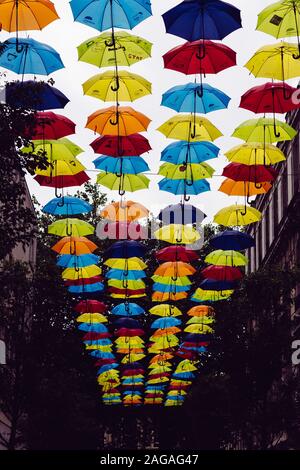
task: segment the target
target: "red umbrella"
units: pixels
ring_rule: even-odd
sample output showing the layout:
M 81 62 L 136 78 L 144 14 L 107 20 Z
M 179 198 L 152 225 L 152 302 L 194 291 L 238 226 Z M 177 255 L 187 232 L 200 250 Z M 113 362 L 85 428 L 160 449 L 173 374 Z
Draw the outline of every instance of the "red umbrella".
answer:
M 144 369 L 127 369 L 122 372 L 122 376 L 132 376 L 140 374 L 144 374 L 145 373 Z
M 95 300 L 83 300 L 78 303 L 74 309 L 76 311 L 80 313 L 102 313 L 106 311 L 107 310 L 107 306 L 102 302 Z
M 254 182 L 255 184 L 259 183 L 268 182 L 273 182 L 276 178 L 278 174 L 276 170 L 271 167 L 269 167 L 262 165 L 248 165 L 236 163 L 229 163 L 224 169 L 222 175 L 235 181 L 246 181 Z
M 103 226 L 103 235 L 106 235 L 106 238 L 116 240 L 134 240 L 147 239 L 148 234 L 147 233 L 147 228 L 143 227 L 139 224 L 132 222 L 109 222 Z
M 116 362 L 116 359 L 108 358 L 105 358 L 97 360 L 94 364 L 95 367 L 101 367 L 103 365 L 108 364 L 112 364 Z
M 76 186 L 80 186 L 90 180 L 90 177 L 83 171 L 73 175 L 55 176 L 50 176 L 52 177 L 47 176 L 37 175 L 33 178 L 42 186 L 56 188 L 60 188 Z
M 83 336 L 83 340 L 86 341 L 94 341 L 94 340 L 110 338 L 111 336 L 111 334 L 109 333 L 104 333 L 92 332 L 88 332 Z
M 154 374 L 148 377 L 152 379 L 150 380 L 155 379 L 159 379 L 163 377 L 169 377 L 170 375 L 170 373 L 169 372 L 165 372 L 165 373 Z
M 292 99 L 294 92 L 299 94 L 300 90 L 292 87 L 285 83 L 281 82 L 277 83 L 269 82 L 262 85 L 251 88 L 241 97 L 240 107 L 251 111 L 255 113 L 279 113 L 283 114 L 295 109 L 300 108 L 300 104 Z
M 124 156 L 139 156 L 151 150 L 152 150 L 148 140 L 143 136 L 139 134 L 133 134 L 129 136 L 111 136 L 109 135 L 98 138 L 90 144 L 96 154 L 102 154 L 115 157 Z
M 125 328 L 121 328 L 115 332 L 115 336 L 120 337 L 125 337 L 144 336 L 145 334 L 144 330 L 140 329 L 133 329 Z
M 236 267 L 224 266 L 219 266 L 211 265 L 201 271 L 202 276 L 207 279 L 217 280 L 224 281 L 224 280 L 231 281 L 239 280 L 243 278 L 243 274 L 240 270 L 240 269 Z
M 108 290 L 111 293 L 123 295 L 127 295 L 127 297 L 129 297 L 133 295 L 140 295 L 145 294 L 145 289 L 132 290 L 130 289 L 124 289 L 113 287 L 109 287 Z
M 76 125 L 75 123 L 65 116 L 61 115 L 51 112 L 37 112 L 34 119 L 36 124 L 32 131 L 27 130 L 28 137 L 32 140 L 55 140 L 71 135 L 75 133 Z
M 199 258 L 198 254 L 194 251 L 190 250 L 183 246 L 171 246 L 162 249 L 155 254 L 155 257 L 160 261 L 167 261 L 165 262 L 172 261 L 179 261 L 186 262 L 197 261 Z
M 187 42 L 180 46 L 175 47 L 163 56 L 165 68 L 177 71 L 187 75 L 194 74 L 200 74 L 202 85 L 202 76 L 209 74 L 216 74 L 228 68 L 236 65 L 236 52 L 227 46 L 208 40 L 199 40 L 192 42 Z
M 95 276 L 90 278 L 86 278 L 71 280 L 65 280 L 64 283 L 67 286 L 74 286 L 83 285 L 92 284 L 105 281 L 103 280 L 105 279 L 101 276 Z

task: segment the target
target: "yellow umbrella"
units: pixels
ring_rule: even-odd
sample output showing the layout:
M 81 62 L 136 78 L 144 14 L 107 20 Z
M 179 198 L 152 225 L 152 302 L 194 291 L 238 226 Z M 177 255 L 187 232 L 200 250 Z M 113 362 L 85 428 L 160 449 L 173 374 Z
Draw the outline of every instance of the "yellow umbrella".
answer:
M 244 205 L 231 205 L 233 206 L 226 207 L 220 210 L 214 217 L 214 222 L 224 226 L 245 226 L 257 222 L 261 220 L 261 212 L 256 209 L 252 207 L 246 207 L 246 209 Z
M 135 290 L 142 289 L 146 287 L 145 283 L 141 280 L 109 280 L 108 283 L 108 285 L 113 287 L 120 288 L 127 288 L 131 290 Z
M 147 296 L 147 294 L 146 293 L 134 294 L 135 295 L 130 294 L 129 296 L 126 293 L 122 294 L 111 293 L 110 295 L 112 298 L 119 299 L 125 299 L 129 297 L 130 298 L 130 299 L 139 298 Z
M 214 331 L 213 329 L 206 325 L 200 324 L 193 324 L 188 326 L 183 330 L 186 332 L 194 334 L 206 334 L 213 333 Z
M 151 363 L 148 368 L 151 369 L 155 369 L 157 368 L 157 364 L 159 364 L 163 366 L 172 366 L 172 363 L 167 361 L 156 361 L 158 362 Z
M 180 316 L 183 314 L 182 313 L 176 306 L 168 304 L 160 304 L 162 305 L 157 305 L 151 308 L 149 311 L 152 315 L 155 315 L 163 317 L 175 317 Z
M 104 323 L 108 322 L 108 319 L 103 314 L 99 313 L 84 313 L 76 318 L 77 323 L 78 322 L 91 323 Z
M 221 266 L 228 266 L 233 267 L 244 266 L 248 264 L 248 258 L 241 253 L 237 251 L 231 250 L 215 250 L 207 255 L 205 259 L 205 263 L 209 264 Z
M 103 352 L 112 352 L 112 345 L 108 345 L 94 344 L 86 344 L 86 350 L 99 350 Z
M 185 299 L 188 297 L 188 293 L 186 292 L 180 292 L 176 293 L 172 292 L 161 292 L 157 291 L 153 293 L 152 297 L 152 301 L 154 302 L 158 302 L 171 301 L 173 302 Z
M 234 290 L 217 291 L 211 290 L 204 290 L 200 288 L 198 288 L 195 292 L 191 300 L 194 301 L 206 302 L 211 301 L 220 301 L 228 299 L 234 292 Z
M 151 83 L 143 77 L 124 70 L 119 71 L 117 75 L 112 69 L 101 74 L 98 74 L 86 81 L 83 85 L 84 94 L 97 98 L 103 101 L 111 101 L 115 102 L 117 97 L 119 101 L 134 101 L 151 93 Z
M 140 258 L 134 257 L 130 257 L 132 258 L 111 258 L 105 261 L 104 264 L 110 268 L 128 270 L 143 270 L 147 268 L 147 266 Z
M 185 372 L 196 371 L 197 369 L 197 367 L 195 367 L 194 362 L 193 362 L 189 360 L 182 360 L 178 365 L 176 369 L 176 373 Z
M 236 128 L 232 135 L 233 136 L 249 142 L 266 144 L 267 143 L 273 143 L 281 141 L 291 140 L 297 135 L 297 131 L 292 127 L 285 122 L 279 120 L 262 117 L 263 118 L 252 119 L 245 121 Z
M 200 239 L 200 235 L 198 231 L 194 227 L 186 225 L 176 224 L 170 224 L 172 225 L 165 226 L 161 228 L 154 232 L 154 236 L 158 239 L 172 244 L 192 244 Z
M 205 316 L 199 317 L 196 316 L 191 318 L 187 321 L 187 325 L 194 324 L 211 324 L 215 323 L 215 319 L 212 317 Z
M 87 222 L 83 220 L 75 218 L 67 218 L 63 219 L 59 219 L 48 226 L 48 233 L 62 237 L 68 236 L 77 237 L 93 234 L 95 230 L 93 226 Z
M 270 78 L 279 80 L 284 82 L 287 79 L 295 78 L 300 76 L 300 61 L 294 58 L 298 56 L 298 44 L 283 42 L 278 43 L 260 48 L 246 64 L 245 66 L 255 77 Z
M 158 128 L 159 133 L 160 132 L 168 138 L 172 139 L 188 141 L 213 141 L 222 136 L 223 134 L 207 119 L 201 116 L 193 116 L 186 114 L 178 114 L 170 119 Z
M 35 174 L 43 176 L 63 176 L 74 175 L 86 170 L 86 167 L 79 162 L 76 158 L 68 160 L 56 160 L 49 166 L 45 169 L 39 169 L 38 166 L 35 170 Z
M 127 354 L 121 361 L 122 364 L 126 364 L 134 362 L 140 361 L 147 356 L 144 355 L 146 354 L 133 354 L 129 353 L 131 354 Z
M 273 145 L 269 144 L 261 144 L 254 142 L 249 143 L 237 146 L 231 149 L 225 153 L 225 155 L 229 161 L 248 165 L 274 165 L 282 161 L 286 160 L 284 153 L 277 147 Z
M 161 378 L 152 379 L 148 380 L 147 384 L 156 384 L 169 382 L 169 378 L 167 377 L 159 377 Z
M 62 278 L 68 280 L 72 280 L 85 279 L 100 275 L 102 272 L 101 268 L 95 265 L 91 265 L 83 268 L 79 268 L 79 271 L 75 268 L 69 268 L 65 269 L 62 273 Z
M 207 163 L 204 162 L 200 164 L 188 164 L 187 166 L 183 165 L 177 165 L 169 163 L 165 163 L 161 165 L 158 174 L 170 179 L 187 179 L 193 181 L 195 181 L 207 178 L 211 178 L 216 171 Z
M 178 276 L 176 280 L 173 279 L 173 280 L 168 277 L 156 275 L 153 275 L 151 278 L 154 282 L 167 285 L 171 284 L 175 286 L 187 286 L 192 284 L 192 282 L 189 278 L 188 276 Z

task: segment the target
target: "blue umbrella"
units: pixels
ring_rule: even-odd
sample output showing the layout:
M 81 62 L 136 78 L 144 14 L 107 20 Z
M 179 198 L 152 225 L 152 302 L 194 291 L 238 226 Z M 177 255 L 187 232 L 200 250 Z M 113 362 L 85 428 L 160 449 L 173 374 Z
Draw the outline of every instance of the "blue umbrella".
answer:
M 167 225 L 172 224 L 182 224 L 184 225 L 196 223 L 202 223 L 206 216 L 202 211 L 193 205 L 187 204 L 177 203 L 179 204 L 172 204 L 161 210 L 157 218 Z
M 239 251 L 247 249 L 255 245 L 254 240 L 251 236 L 243 232 L 236 230 L 227 230 L 211 238 L 210 243 L 211 246 L 217 249 L 228 250 L 232 250 Z
M 57 109 L 63 108 L 68 104 L 69 100 L 64 94 L 54 87 L 45 82 L 26 81 L 22 82 L 12 82 L 7 85 L 5 90 L 6 98 L 6 103 L 10 106 L 16 108 L 21 108 L 32 109 L 38 111 Z
M 105 275 L 106 279 L 123 280 L 138 280 L 147 277 L 146 272 L 142 271 L 131 270 L 126 273 L 124 270 L 120 269 L 110 269 Z
M 193 142 L 191 143 L 187 141 L 177 141 L 167 146 L 162 152 L 161 157 L 161 161 L 163 161 L 177 165 L 187 163 L 201 163 L 208 160 L 213 159 L 218 157 L 220 150 L 217 146 L 210 142 Z
M 3 43 L 4 49 L 0 56 L 0 66 L 18 74 L 48 75 L 65 67 L 57 51 L 46 44 L 41 43 L 33 39 L 27 38 L 20 39 L 10 38 Z
M 177 293 L 182 292 L 186 292 L 190 290 L 191 286 L 180 286 L 172 284 L 166 284 L 154 283 L 153 286 L 153 291 L 164 292 L 164 293 L 168 292 Z
M 91 356 L 104 359 L 115 359 L 115 357 L 113 353 L 109 352 L 104 352 L 100 350 L 93 350 L 95 351 L 91 351 L 90 354 Z
M 88 323 L 81 323 L 78 327 L 79 330 L 89 332 L 103 333 L 107 333 L 108 331 L 107 327 L 101 323 L 92 323 L 94 324 Z
M 160 318 L 151 323 L 151 328 L 154 329 L 167 328 L 180 325 L 182 323 L 179 319 L 171 317 L 163 317 L 165 318 Z
M 113 342 L 109 339 L 105 338 L 101 339 L 95 340 L 87 340 L 83 342 L 87 345 L 111 345 L 112 343 Z
M 57 265 L 61 267 L 72 268 L 80 268 L 93 265 L 94 264 L 98 264 L 100 261 L 100 257 L 93 254 L 84 254 L 79 256 L 73 255 L 64 254 L 59 256 L 58 257 Z
M 159 183 L 159 189 L 177 195 L 197 195 L 204 192 L 210 191 L 210 185 L 205 179 L 194 181 L 182 179 L 183 180 L 175 180 L 164 178 Z
M 189 41 L 195 41 L 201 39 L 212 39 L 221 40 L 234 31 L 242 27 L 240 10 L 230 4 L 217 0 L 186 0 L 166 12 L 163 16 L 167 32 L 185 39 Z
M 162 384 L 160 385 L 147 385 L 146 388 L 147 391 L 154 390 L 152 391 L 157 391 L 161 390 L 164 391 L 166 387 L 166 385 Z
M 140 378 L 127 378 L 122 380 L 122 384 L 124 385 L 128 384 L 129 385 L 138 383 L 142 381 L 144 379 Z
M 210 342 L 212 338 L 212 335 L 210 334 L 204 334 L 198 335 L 200 334 L 194 334 L 190 333 L 185 335 L 185 340 L 186 342 L 190 342 L 198 344 L 201 343 Z
M 175 395 L 177 396 L 171 395 L 167 395 L 166 398 L 167 401 L 168 399 L 174 401 L 174 400 L 179 401 L 184 401 L 186 397 L 182 395 Z
M 96 159 L 93 162 L 96 168 L 103 171 L 113 173 L 120 175 L 125 174 L 138 174 L 150 170 L 149 166 L 142 157 L 122 157 L 118 158 L 107 156 L 101 156 Z
M 196 83 L 187 83 L 189 84 L 176 86 L 172 88 L 163 94 L 162 105 L 170 108 L 178 112 L 188 112 L 202 114 L 206 114 L 210 112 L 227 108 L 231 98 L 224 93 L 222 91 L 207 84 L 202 84 L 202 86 Z
M 126 370 L 131 369 L 140 369 L 141 367 L 141 363 L 139 362 L 134 362 L 130 363 L 125 365 L 127 366 L 124 366 Z
M 193 379 L 195 378 L 195 374 L 191 372 L 182 372 L 180 373 L 174 373 L 172 377 L 172 378 L 177 379 Z
M 218 281 L 207 279 L 206 279 L 200 283 L 200 287 L 204 290 L 215 290 L 219 291 L 232 290 L 237 288 L 237 282 L 231 281 Z
M 117 28 L 126 29 L 132 29 L 137 25 L 152 15 L 151 6 L 151 2 L 147 0 L 72 0 L 70 3 L 73 14 L 75 20 L 88 26 L 90 26 L 100 31 Z
M 137 395 L 142 396 L 142 392 L 138 391 L 133 391 L 135 392 L 129 391 L 125 391 L 124 394 L 125 395 L 123 396 L 132 395 L 133 392 L 136 396 Z
M 110 370 L 116 369 L 120 366 L 119 365 L 118 363 L 114 363 L 110 364 L 104 365 L 99 368 L 97 372 L 97 375 L 101 375 L 101 374 Z
M 76 197 L 65 196 L 62 198 L 55 198 L 50 201 L 42 208 L 42 212 L 53 215 L 65 215 L 69 216 L 91 212 L 92 211 L 92 207 L 88 202 Z
M 76 286 L 72 286 L 68 287 L 68 291 L 71 293 L 76 294 L 85 294 L 95 292 L 102 292 L 104 291 L 104 287 L 103 283 L 96 283 L 92 284 L 87 284 L 83 286 L 82 285 Z
M 118 316 L 137 316 L 141 315 L 145 313 L 145 310 L 137 304 L 135 303 L 121 303 L 113 308 L 111 311 L 112 314 Z
M 124 317 L 126 318 L 121 318 L 114 321 L 113 326 L 118 328 L 122 328 L 135 329 L 140 329 L 141 327 L 141 325 L 139 321 L 129 318 Z
M 108 249 L 104 252 L 105 258 L 124 258 L 137 257 L 141 258 L 145 255 L 146 247 L 140 243 L 135 241 L 121 241 L 115 243 Z

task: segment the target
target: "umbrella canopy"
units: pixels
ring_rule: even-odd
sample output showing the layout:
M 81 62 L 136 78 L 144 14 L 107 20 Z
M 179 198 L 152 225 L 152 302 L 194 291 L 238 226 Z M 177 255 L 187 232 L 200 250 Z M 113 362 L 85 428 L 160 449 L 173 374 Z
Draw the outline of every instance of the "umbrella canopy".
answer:
M 188 293 L 186 292 L 172 293 L 174 292 L 162 292 L 156 291 L 158 292 L 154 292 L 152 296 L 152 301 L 155 302 L 164 302 L 173 301 L 173 302 L 185 299 L 188 297 Z
M 237 251 L 233 250 L 216 250 L 207 255 L 204 261 L 209 264 L 221 266 L 232 266 L 230 267 L 246 266 L 248 263 L 248 258 L 241 253 Z
M 145 283 L 141 280 L 131 280 L 127 279 L 121 280 L 112 279 L 108 280 L 108 286 L 109 286 L 124 290 L 126 289 L 133 290 L 141 290 L 145 289 Z
M 153 287 L 153 291 L 166 293 L 170 293 L 174 294 L 182 292 L 187 292 L 189 291 L 191 287 L 189 286 L 183 286 L 176 284 L 172 282 L 172 278 L 168 278 L 170 282 L 166 283 L 154 283 L 152 289 Z
M 167 178 L 163 178 L 159 183 L 159 189 L 163 191 L 169 192 L 176 195 L 184 195 L 184 200 L 187 201 L 189 200 L 189 196 L 193 195 L 197 195 L 205 192 L 210 191 L 210 185 L 207 180 L 203 179 L 194 181 L 189 179 L 178 179 L 174 180 Z
M 67 286 L 81 286 L 91 284 L 95 284 L 99 282 L 101 282 L 105 279 L 101 276 L 93 276 L 93 277 L 85 279 L 67 280 L 64 281 L 64 285 Z
M 172 327 L 176 326 L 181 325 L 182 321 L 178 319 L 173 317 L 166 317 L 155 320 L 156 321 L 152 322 L 151 327 L 153 329 L 163 329 Z
M 99 67 L 124 66 L 129 66 L 151 57 L 152 43 L 143 38 L 128 33 L 124 31 L 116 31 L 113 36 L 109 31 L 96 37 L 90 38 L 77 47 L 79 60 Z M 112 47 L 112 42 L 114 43 L 115 47 Z
M 161 105 L 168 107 L 178 112 L 191 112 L 201 114 L 206 114 L 210 112 L 227 108 L 231 98 L 224 93 L 222 91 L 207 84 L 202 85 L 195 83 L 187 83 L 189 84 L 176 86 L 172 88 L 163 94 Z
M 17 6 L 16 0 L 6 0 L 1 2 L 0 7 L 1 28 L 9 32 L 33 30 L 40 30 L 52 22 L 59 18 L 54 5 L 50 0 L 25 0 L 19 1 Z
M 271 182 L 275 180 L 277 176 L 277 171 L 270 167 L 262 165 L 247 165 L 236 163 L 229 163 L 223 170 L 222 176 L 229 178 L 235 181 L 242 181 L 258 183 Z
M 135 257 L 140 258 L 145 256 L 146 247 L 140 243 L 135 241 L 119 241 L 110 246 L 104 253 L 104 257 L 111 258 L 130 258 Z
M 166 162 L 175 164 L 176 165 L 190 163 L 198 163 L 218 157 L 220 149 L 211 142 L 198 142 L 178 141 L 180 142 L 175 142 L 167 146 L 162 152 L 161 156 L 161 160 Z
M 192 283 L 188 276 L 179 276 L 175 279 L 176 278 L 172 279 L 171 278 L 167 276 L 154 275 L 151 277 L 154 282 L 161 284 L 166 284 L 166 285 L 170 284 L 171 281 L 173 285 L 178 286 L 190 286 Z
M 107 316 L 106 318 L 103 314 L 96 312 L 98 313 L 84 313 L 77 317 L 76 321 L 80 323 L 107 323 L 108 321 Z M 111 344 L 111 341 L 104 343 L 102 338 L 95 340 L 101 344 Z
M 178 261 L 174 262 L 166 262 L 162 264 L 155 270 L 154 274 L 157 275 L 170 277 L 175 278 L 182 276 L 184 276 L 193 275 L 196 271 L 194 267 L 187 263 L 186 263 Z
M 292 140 L 297 134 L 296 130 L 285 122 L 277 120 L 266 118 L 260 118 L 248 120 L 244 122 L 236 128 L 231 137 L 236 137 L 249 142 L 271 143 L 288 140 Z M 299 73 L 300 76 L 300 70 Z
M 103 292 L 104 290 L 104 284 L 99 282 L 91 284 L 82 283 L 82 285 L 78 284 L 79 285 L 72 285 L 68 287 L 68 291 L 71 293 L 76 295 L 94 293 L 99 292 Z
M 63 279 L 70 280 L 76 280 L 84 278 L 84 279 L 93 277 L 101 274 L 102 272 L 101 268 L 95 265 L 91 265 L 83 268 L 67 268 L 63 271 L 62 276 Z
M 62 237 L 68 236 L 79 237 L 93 234 L 95 229 L 92 225 L 82 220 L 74 218 L 67 218 L 65 219 L 60 219 L 54 222 L 48 226 L 48 233 Z
M 298 24 L 299 24 L 300 5 L 298 0 L 287 0 L 283 1 L 278 1 L 268 6 L 258 15 L 257 30 L 265 32 L 277 38 L 282 38 L 292 36 L 299 36 Z
M 47 176 L 53 178 L 66 177 L 66 178 L 75 176 L 78 174 L 83 173 L 86 168 L 78 160 L 74 159 L 72 160 L 56 160 L 51 164 L 49 165 L 47 169 L 39 169 L 38 167 L 35 169 L 36 175 L 43 176 Z M 50 180 L 49 183 L 53 183 Z
M 83 149 L 73 142 L 67 138 L 62 138 L 58 140 L 34 140 L 31 146 L 25 147 L 22 150 L 23 153 L 45 153 L 49 161 L 53 162 L 57 160 L 64 161 L 73 161 L 75 156 L 76 157 L 83 152 Z
M 174 246 L 166 247 L 155 253 L 155 257 L 160 261 L 180 261 L 188 263 L 189 262 L 196 261 L 200 258 L 196 251 L 187 249 L 186 247 L 182 246 L 178 246 Z
M 191 316 L 200 317 L 205 316 L 209 316 L 214 315 L 214 309 L 210 306 L 206 306 L 202 305 L 204 306 L 198 306 L 192 307 L 189 311 L 188 309 L 187 315 Z
M 246 64 L 245 67 L 256 77 L 270 78 L 282 81 L 293 78 L 299 77 L 300 73 L 300 63 L 298 59 L 298 44 L 283 42 L 261 47 Z
M 239 269 L 235 267 L 225 266 L 217 266 L 211 265 L 213 266 L 209 266 L 201 271 L 201 274 L 204 278 L 217 281 L 235 281 L 240 280 L 243 278 L 243 274 Z
M 37 175 L 33 178 L 42 186 L 57 188 L 63 188 L 76 186 L 80 186 L 90 180 L 89 176 L 83 171 L 82 171 L 74 175 L 62 175 L 58 176 L 46 175 Z M 58 195 L 57 192 L 56 190 L 56 195 Z
M 52 250 L 60 254 L 77 255 L 81 255 L 90 253 L 94 251 L 98 248 L 96 244 L 84 237 L 64 237 L 52 247 Z
M 210 290 L 221 291 L 232 290 L 236 288 L 237 286 L 237 282 L 233 281 L 225 280 L 221 280 L 223 281 L 218 280 L 206 279 L 200 283 L 200 287 L 204 290 Z
M 12 82 L 7 84 L 5 88 L 6 102 L 9 106 L 16 108 L 25 108 L 40 111 L 64 108 L 69 103 L 69 99 L 61 92 L 56 88 L 44 82 L 26 81 L 20 82 Z
M 200 239 L 200 235 L 198 231 L 194 228 L 190 226 L 181 225 L 177 224 L 173 224 L 171 225 L 165 226 L 157 230 L 153 235 L 159 240 L 165 241 L 172 244 L 192 244 Z
M 261 144 L 254 142 L 250 142 L 235 147 L 226 152 L 225 151 L 225 155 L 230 162 L 241 163 L 247 165 L 274 165 L 287 159 L 283 152 L 277 147 L 273 145 L 265 143 L 266 144 Z
M 143 227 L 139 224 L 132 222 L 109 222 L 102 226 L 102 231 L 100 234 L 102 239 L 108 238 L 114 240 L 123 240 L 127 239 L 132 240 L 140 240 L 147 239 L 148 233 L 147 227 Z
M 234 31 L 242 27 L 240 10 L 232 5 L 222 1 L 216 0 L 192 0 L 188 1 L 184 1 L 170 10 L 163 14 L 163 17 L 167 32 L 185 39 L 189 41 L 193 41 L 199 39 L 214 39 L 221 40 Z
M 87 299 L 89 300 L 84 300 L 79 302 L 74 309 L 76 312 L 83 313 L 89 312 L 96 313 L 102 313 L 106 311 L 107 310 L 107 306 L 102 302 L 95 300 Z
M 116 202 L 111 204 L 105 207 L 101 212 L 102 217 L 111 221 L 126 222 L 132 222 L 144 218 L 148 217 L 149 213 L 148 209 L 141 204 L 130 200 L 126 201 Z
M 191 299 L 192 301 L 197 302 L 215 302 L 225 300 L 229 298 L 234 292 L 234 290 L 223 291 L 205 290 L 204 290 L 200 288 L 195 291 L 195 292 Z
M 122 303 L 114 307 L 111 311 L 112 315 L 123 316 L 137 316 L 141 315 L 145 313 L 144 309 L 137 304 L 135 303 L 131 303 L 127 302 L 129 303 Z
M 260 221 L 262 216 L 260 211 L 252 207 L 245 207 L 242 205 L 231 205 L 233 206 L 226 207 L 220 210 L 214 217 L 214 222 L 224 226 L 244 226 Z
M 207 178 L 211 178 L 215 171 L 210 165 L 204 162 L 200 164 L 175 165 L 169 163 L 165 163 L 161 165 L 159 170 L 159 174 L 169 179 L 175 180 L 179 180 L 186 179 L 192 181 L 196 181 Z
M 141 76 L 124 70 L 122 70 L 117 73 L 112 69 L 101 74 L 97 74 L 86 81 L 83 85 L 83 90 L 84 94 L 94 97 L 103 101 L 115 101 L 117 96 L 119 101 L 130 101 L 132 102 L 143 97 L 151 93 L 151 83 Z
M 192 139 L 192 140 L 197 141 L 213 141 L 222 136 L 223 134 L 207 119 L 201 116 L 194 116 L 182 114 L 178 114 L 167 121 L 158 128 L 159 133 L 160 132 L 168 138 L 172 139 L 188 141 Z
M 67 215 L 67 216 L 79 214 L 88 213 L 92 211 L 92 206 L 86 201 L 77 197 L 64 196 L 63 200 L 60 198 L 55 198 L 50 201 L 42 208 L 42 212 L 53 215 Z
M 148 188 L 150 183 L 150 179 L 142 174 L 135 175 L 133 174 L 120 174 L 101 172 L 97 177 L 97 183 L 106 187 L 112 190 L 118 191 L 121 196 L 125 194 L 126 191 L 133 192 L 143 190 Z
M 158 218 L 160 220 L 165 224 L 182 224 L 184 225 L 198 223 L 202 223 L 206 216 L 200 209 L 190 204 L 177 203 L 179 204 L 173 204 L 168 206 L 160 211 Z
M 269 82 L 262 85 L 253 87 L 241 96 L 240 107 L 251 111 L 255 113 L 281 113 L 283 114 L 300 107 L 300 104 L 295 102 L 291 97 L 298 91 L 297 88 L 292 87 L 285 83 L 279 82 L 277 83 Z
M 75 20 L 86 25 L 94 28 L 100 31 L 104 31 L 112 28 L 131 29 L 152 15 L 151 4 L 148 0 L 72 0 L 70 3 L 73 15 Z
M 239 251 L 247 249 L 252 247 L 255 245 L 253 237 L 252 237 L 246 233 L 240 231 L 234 230 L 227 230 L 215 236 L 210 239 L 210 245 L 216 249 L 227 250 L 234 250 Z
M 272 187 L 271 183 L 266 182 L 262 182 L 262 183 L 258 185 L 254 182 L 242 181 L 235 181 L 231 179 L 227 179 L 220 185 L 219 191 L 224 193 L 230 196 L 245 196 L 248 198 L 255 195 L 267 193 Z
M 176 306 L 167 304 L 163 304 L 161 305 L 157 305 L 151 308 L 149 311 L 152 315 L 155 315 L 163 317 L 175 317 L 180 316 L 183 314 L 182 313 Z
M 150 119 L 141 113 L 136 111 L 130 107 L 124 107 L 113 106 L 97 111 L 88 117 L 86 127 L 100 134 L 107 135 L 115 135 L 126 136 L 137 133 L 146 131 L 150 123 Z
M 104 263 L 107 266 L 111 268 L 118 269 L 122 269 L 126 271 L 129 270 L 142 270 L 147 268 L 147 266 L 143 261 L 136 257 L 131 257 L 133 258 L 123 259 L 118 259 L 114 258 L 106 260 Z
M 133 157 L 142 155 L 142 154 L 150 151 L 151 147 L 148 140 L 143 136 L 139 134 L 132 134 L 129 136 L 104 136 L 100 137 L 95 140 L 90 144 L 93 149 L 95 153 L 115 157 L 120 157 L 124 155 Z
M 48 75 L 65 67 L 58 52 L 54 49 L 46 44 L 41 43 L 31 38 L 10 38 L 3 42 L 4 49 L 0 56 L 0 66 L 18 74 Z M 28 1 L 27 3 L 33 3 Z
M 127 174 L 138 174 L 146 171 L 150 171 L 149 165 L 145 162 L 143 158 L 137 156 L 133 157 L 119 157 L 121 158 L 105 156 L 101 156 L 96 159 L 93 162 L 96 168 L 103 171 L 107 173 L 113 173 L 118 175 Z
M 146 273 L 143 271 L 134 271 L 136 270 L 125 271 L 121 269 L 110 269 L 105 275 L 106 279 L 125 280 L 136 280 L 147 277 Z
M 72 134 L 75 134 L 76 128 L 76 124 L 65 116 L 51 112 L 37 112 L 34 118 L 35 125 L 33 129 L 28 132 L 28 137 L 32 140 L 57 140 Z
M 227 46 L 226 45 L 207 40 L 200 40 L 198 41 L 188 42 L 172 49 L 163 56 L 165 68 L 186 74 L 187 75 L 200 73 L 204 75 L 211 74 L 216 74 L 226 69 L 236 65 L 236 52 Z M 203 53 L 199 60 L 199 49 L 201 52 L 201 49 L 205 51 L 205 56 Z
M 100 258 L 98 256 L 91 254 L 85 254 L 77 256 L 77 255 L 62 254 L 58 258 L 57 265 L 61 267 L 66 267 L 70 268 L 72 267 L 79 268 L 89 266 L 94 264 L 98 264 L 100 262 Z

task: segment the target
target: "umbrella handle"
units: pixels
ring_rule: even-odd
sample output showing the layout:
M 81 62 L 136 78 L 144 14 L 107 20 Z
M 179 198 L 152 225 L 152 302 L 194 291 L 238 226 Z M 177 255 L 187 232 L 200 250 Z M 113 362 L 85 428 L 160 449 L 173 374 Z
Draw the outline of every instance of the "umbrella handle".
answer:
M 240 215 L 245 216 L 247 213 L 247 207 L 245 204 L 245 211 L 240 211 Z
M 61 195 L 60 199 L 61 199 L 57 204 L 58 207 L 63 207 L 65 204 L 64 195 Z
M 173 276 L 171 277 L 172 281 L 176 282 L 178 280 L 178 276 L 174 277 Z
M 76 273 L 77 271 L 77 274 L 80 270 L 81 269 L 77 266 L 74 267 Z
M 124 196 L 126 192 L 125 190 L 119 189 L 119 194 L 120 196 Z
M 117 92 L 120 88 L 120 84 L 119 77 L 117 74 L 115 78 L 116 84 L 115 86 L 111 85 L 111 89 L 113 92 Z
M 76 243 L 74 240 L 74 248 L 72 251 L 72 243 L 70 243 L 70 255 L 74 256 L 75 254 L 76 256 Z
M 276 138 L 279 138 L 281 135 L 280 130 L 278 133 L 277 130 L 276 123 L 274 119 L 274 134 Z M 300 56 L 299 57 L 300 59 Z
M 260 183 L 256 183 L 255 181 L 255 187 L 256 189 L 260 189 L 264 186 Z
M 72 236 L 73 231 L 72 230 L 72 225 L 71 223 L 69 227 L 69 225 L 67 222 L 66 232 L 67 236 Z M 70 231 L 69 229 L 70 226 Z
M 190 196 L 187 196 L 185 193 L 184 197 L 184 201 L 187 202 L 191 201 L 190 200 Z
M 200 52 L 196 53 L 196 58 L 201 61 L 202 60 L 206 57 L 206 51 L 205 44 L 201 44 L 200 46 L 199 44 L 199 51 Z
M 111 119 L 109 121 L 111 125 L 116 126 L 119 124 L 119 114 L 117 111 L 116 115 L 116 119 L 115 120 Z
M 63 197 L 63 193 L 59 193 L 58 190 L 58 189 L 59 188 L 55 187 L 55 197 L 60 199 L 61 198 Z

